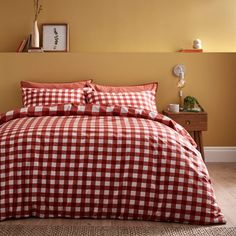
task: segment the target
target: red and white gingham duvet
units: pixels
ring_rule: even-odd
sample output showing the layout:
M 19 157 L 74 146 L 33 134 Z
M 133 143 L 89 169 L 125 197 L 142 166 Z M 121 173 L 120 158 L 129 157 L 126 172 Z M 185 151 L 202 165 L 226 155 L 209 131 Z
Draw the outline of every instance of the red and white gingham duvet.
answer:
M 168 118 L 156 113 L 136 109 L 94 105 L 74 106 L 69 104 L 50 107 L 31 107 L 9 112 L 0 117 L 0 220 L 32 216 L 43 217 L 97 218 L 132 219 L 179 222 L 199 224 L 205 224 L 226 223 L 216 201 L 207 170 L 193 141 L 184 129 Z

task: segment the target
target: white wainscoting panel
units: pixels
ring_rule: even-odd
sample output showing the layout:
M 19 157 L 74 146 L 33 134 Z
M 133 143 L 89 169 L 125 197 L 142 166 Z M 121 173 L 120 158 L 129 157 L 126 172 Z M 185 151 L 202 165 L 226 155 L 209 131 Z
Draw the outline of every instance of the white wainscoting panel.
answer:
M 236 162 L 236 147 L 205 147 L 204 150 L 205 154 L 205 158 L 206 162 Z

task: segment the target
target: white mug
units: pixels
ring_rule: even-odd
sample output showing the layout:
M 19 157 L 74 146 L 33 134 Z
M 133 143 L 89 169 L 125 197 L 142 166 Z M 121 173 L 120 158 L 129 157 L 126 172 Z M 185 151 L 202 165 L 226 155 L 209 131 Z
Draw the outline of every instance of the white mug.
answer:
M 169 104 L 168 107 L 168 111 L 175 113 L 178 113 L 179 111 L 179 104 Z

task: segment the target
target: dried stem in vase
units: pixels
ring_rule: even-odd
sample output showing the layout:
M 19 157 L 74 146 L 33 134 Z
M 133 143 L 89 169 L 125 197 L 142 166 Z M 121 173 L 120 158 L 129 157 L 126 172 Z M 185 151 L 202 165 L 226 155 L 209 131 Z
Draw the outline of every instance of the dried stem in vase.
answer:
M 40 0 L 33 0 L 34 6 L 34 15 L 35 19 L 33 20 L 37 21 L 41 11 L 42 11 L 42 5 L 40 4 Z

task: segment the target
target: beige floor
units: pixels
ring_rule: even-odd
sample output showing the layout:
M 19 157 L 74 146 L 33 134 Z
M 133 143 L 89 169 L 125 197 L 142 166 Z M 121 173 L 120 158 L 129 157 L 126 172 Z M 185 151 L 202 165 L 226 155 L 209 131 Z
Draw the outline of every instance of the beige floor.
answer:
M 226 226 L 230 227 L 232 226 L 236 227 L 236 163 L 210 163 L 212 164 L 207 164 L 212 181 L 215 191 L 217 198 L 218 203 L 222 209 L 223 212 L 227 220 Z M 164 225 L 168 227 L 169 223 L 152 222 L 144 221 L 132 221 L 110 220 L 84 220 L 62 219 L 27 219 L 23 220 L 12 220 L 1 222 L 0 224 L 22 224 L 29 225 L 33 224 L 44 225 L 62 225 L 60 224 L 68 225 L 89 226 L 87 225 L 100 226 L 153 226 Z M 175 224 L 175 226 L 181 226 L 181 224 Z

